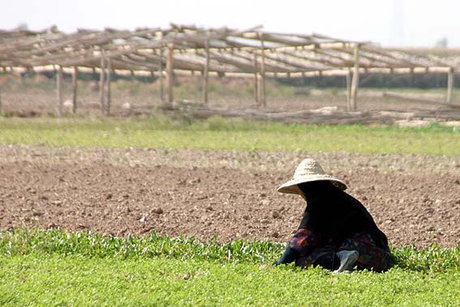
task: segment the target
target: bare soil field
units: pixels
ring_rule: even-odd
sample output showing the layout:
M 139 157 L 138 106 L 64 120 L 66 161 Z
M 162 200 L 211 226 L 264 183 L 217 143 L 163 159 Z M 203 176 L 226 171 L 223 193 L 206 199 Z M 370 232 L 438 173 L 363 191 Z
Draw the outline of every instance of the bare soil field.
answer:
M 194 236 L 205 241 L 215 235 L 221 242 L 239 238 L 287 241 L 298 225 L 305 205 L 300 197 L 276 193 L 277 186 L 290 178 L 296 165 L 305 156 L 316 158 L 327 172 L 344 179 L 349 185 L 349 193 L 363 202 L 394 246 L 412 244 L 421 247 L 435 243 L 447 247 L 455 246 L 460 240 L 460 158 L 455 156 L 349 154 L 341 153 L 272 153 L 184 150 L 117 149 L 86 149 L 15 146 L 0 146 L 0 229 L 37 228 L 61 228 L 69 230 L 87 230 L 119 236 L 147 234 L 153 232 L 174 236 L 181 235 Z

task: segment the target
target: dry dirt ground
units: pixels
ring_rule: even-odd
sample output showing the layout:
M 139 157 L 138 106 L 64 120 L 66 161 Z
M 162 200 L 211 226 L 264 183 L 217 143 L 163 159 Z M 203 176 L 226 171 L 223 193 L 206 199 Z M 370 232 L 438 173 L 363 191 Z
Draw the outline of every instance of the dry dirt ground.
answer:
M 0 146 L 0 229 L 35 228 L 61 228 L 69 230 L 88 230 L 120 236 L 145 234 L 152 232 L 175 236 L 180 235 L 193 236 L 205 240 L 215 235 L 221 242 L 239 238 L 287 241 L 298 225 L 305 206 L 300 197 L 276 193 L 277 186 L 290 178 L 297 163 L 306 156 L 316 158 L 327 172 L 344 179 L 349 185 L 349 193 L 363 202 L 394 246 L 413 244 L 422 247 L 434 243 L 451 248 L 460 242 L 460 158 L 453 156 L 437 156 L 390 154 L 300 153 L 274 153 L 184 150 L 114 149 L 81 149 L 16 146 Z

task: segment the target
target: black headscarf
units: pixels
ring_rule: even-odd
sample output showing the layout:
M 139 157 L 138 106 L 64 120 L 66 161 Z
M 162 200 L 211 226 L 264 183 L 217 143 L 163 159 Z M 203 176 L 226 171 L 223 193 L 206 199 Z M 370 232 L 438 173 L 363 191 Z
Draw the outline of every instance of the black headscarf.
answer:
M 306 197 L 307 205 L 301 222 L 299 228 L 305 228 L 321 235 L 329 236 L 340 242 L 344 239 L 360 232 L 366 232 L 370 234 L 378 246 L 384 248 L 388 248 L 388 242 L 384 233 L 379 230 L 372 217 L 365 207 L 356 199 L 333 185 L 330 181 L 317 181 L 299 184 L 299 187 Z

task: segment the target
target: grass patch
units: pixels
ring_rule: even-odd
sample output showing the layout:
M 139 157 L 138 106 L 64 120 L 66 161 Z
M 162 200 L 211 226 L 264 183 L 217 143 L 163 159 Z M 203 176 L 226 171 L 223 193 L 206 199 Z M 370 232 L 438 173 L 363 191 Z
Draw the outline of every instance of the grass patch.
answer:
M 456 127 L 446 127 L 435 125 L 423 128 L 373 127 L 358 125 L 339 125 L 335 126 L 292 124 L 247 121 L 234 119 L 212 118 L 202 121 L 198 121 L 188 118 L 176 120 L 161 116 L 140 120 L 129 119 L 125 120 L 103 119 L 92 120 L 88 119 L 52 119 L 48 118 L 30 119 L 0 119 L 0 143 L 55 146 L 102 147 L 127 147 L 213 149 L 238 150 L 327 152 L 339 151 L 353 153 L 407 153 L 453 155 L 460 155 L 460 130 Z
M 202 242 L 190 237 L 181 237 L 173 238 L 152 234 L 148 236 L 137 236 L 119 237 L 109 236 L 88 232 L 79 232 L 71 233 L 61 230 L 19 230 L 8 232 L 0 232 L 0 254 L 9 255 L 19 255 L 38 254 L 51 255 L 56 254 L 64 256 L 78 256 L 90 258 L 105 258 L 109 257 L 123 259 L 139 258 L 148 259 L 159 257 L 171 259 L 187 260 L 191 259 L 207 261 L 214 261 L 220 263 L 242 263 L 271 264 L 280 257 L 285 245 L 268 241 L 256 241 L 238 240 L 225 243 L 218 243 L 215 239 L 208 242 Z M 460 270 L 460 243 L 457 248 L 449 249 L 439 247 L 434 245 L 424 249 L 418 249 L 414 247 L 406 247 L 393 249 L 395 265 L 402 269 L 425 272 L 447 272 L 451 270 Z
M 97 258 L 89 259 L 72 256 L 56 256 L 46 257 L 34 255 L 19 257 L 1 257 L 0 283 L 0 304 L 21 306 L 28 305 L 60 305 L 157 306 L 208 305 L 215 306 L 245 306 L 249 305 L 264 306 L 284 305 L 293 306 L 311 305 L 316 306 L 330 305 L 351 306 L 454 306 L 460 298 L 458 283 L 460 276 L 459 271 L 448 274 L 427 275 L 419 272 L 407 272 L 400 269 L 394 269 L 387 273 L 381 274 L 362 272 L 345 275 L 333 275 L 320 269 L 296 270 L 289 268 L 266 269 L 254 264 L 231 264 L 223 265 L 213 262 L 190 260 L 185 262 L 175 259 L 171 260 L 156 258 L 151 260 L 141 259 L 130 259 L 121 261 L 114 258 Z
M 226 244 L 219 244 L 214 241 L 204 243 L 185 238 L 171 238 L 156 236 L 117 238 L 88 233 L 69 233 L 54 230 L 50 231 L 17 231 L 0 233 L 0 305 L 137 305 L 255 305 L 259 306 L 286 305 L 298 306 L 307 305 L 379 306 L 384 305 L 424 306 L 428 305 L 449 306 L 456 305 L 460 298 L 460 290 L 457 286 L 460 280 L 460 247 L 453 249 L 443 249 L 436 247 L 420 250 L 413 248 L 395 249 L 398 264 L 388 272 L 380 274 L 364 271 L 351 274 L 334 275 L 324 270 L 316 268 L 301 270 L 288 265 L 275 268 L 268 265 L 281 254 L 282 246 L 268 242 L 251 242 L 237 241 Z
M 123 259 L 132 258 L 146 258 L 163 257 L 183 260 L 194 259 L 224 262 L 244 262 L 259 263 L 274 262 L 282 250 L 282 245 L 266 241 L 251 242 L 243 240 L 238 240 L 223 244 L 219 244 L 215 239 L 208 242 L 201 242 L 193 238 L 185 237 L 170 238 L 153 234 L 149 236 L 137 237 L 131 236 L 124 238 L 109 236 L 103 236 L 99 234 L 88 232 L 69 233 L 59 230 L 35 230 L 21 231 L 0 232 L 0 253 L 10 255 L 24 255 L 34 253 L 44 254 L 75 255 L 86 257 L 114 257 Z

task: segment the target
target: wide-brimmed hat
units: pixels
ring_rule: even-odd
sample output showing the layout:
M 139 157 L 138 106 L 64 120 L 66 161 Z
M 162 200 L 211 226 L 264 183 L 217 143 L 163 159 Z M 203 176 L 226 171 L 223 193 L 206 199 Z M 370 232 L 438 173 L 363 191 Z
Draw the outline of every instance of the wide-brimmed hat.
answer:
M 283 184 L 278 188 L 278 192 L 285 193 L 298 194 L 302 194 L 301 190 L 299 189 L 298 184 L 309 182 L 318 181 L 329 181 L 336 186 L 342 190 L 346 190 L 347 186 L 343 181 L 332 176 L 326 174 L 318 162 L 313 159 L 308 158 L 303 160 L 298 166 L 295 171 L 294 175 L 292 179 Z

